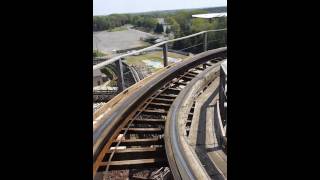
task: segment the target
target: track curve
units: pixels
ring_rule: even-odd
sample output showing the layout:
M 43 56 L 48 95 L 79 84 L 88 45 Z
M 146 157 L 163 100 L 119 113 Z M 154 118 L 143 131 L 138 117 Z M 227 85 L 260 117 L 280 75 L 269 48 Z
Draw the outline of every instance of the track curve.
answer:
M 126 98 L 124 102 L 115 106 L 107 116 L 103 116 L 101 121 L 97 127 L 93 130 L 93 157 L 94 161 L 93 168 L 94 179 L 110 178 L 114 177 L 141 178 L 156 179 L 160 177 L 164 179 L 169 179 L 173 178 L 170 170 L 166 153 L 164 140 L 165 122 L 170 108 L 175 99 L 181 91 L 195 76 L 208 67 L 214 65 L 210 62 L 215 62 L 224 59 L 227 55 L 227 47 L 210 50 L 187 59 L 173 66 L 168 66 L 166 70 L 153 79 L 142 86 Z
M 193 139 L 190 138 L 191 124 L 194 119 L 194 113 L 199 107 L 195 104 L 202 93 L 208 98 L 211 97 L 216 97 L 219 83 L 219 78 L 220 62 L 206 69 L 195 77 L 180 93 L 175 100 L 170 109 L 167 116 L 165 130 L 165 146 L 171 170 L 175 179 L 193 180 L 200 179 L 212 179 L 208 174 L 206 169 L 203 166 L 203 162 L 200 161 L 195 150 L 197 142 L 195 144 L 191 143 L 194 142 L 198 139 L 210 132 L 202 132 L 206 129 L 201 129 L 193 128 L 193 133 L 197 132 L 201 133 L 192 136 Z M 201 124 L 202 127 L 206 127 L 206 121 L 203 122 L 197 122 L 197 126 Z M 210 88 L 209 92 L 204 92 Z M 219 178 L 224 179 L 220 175 Z M 193 140 L 195 136 L 196 140 Z

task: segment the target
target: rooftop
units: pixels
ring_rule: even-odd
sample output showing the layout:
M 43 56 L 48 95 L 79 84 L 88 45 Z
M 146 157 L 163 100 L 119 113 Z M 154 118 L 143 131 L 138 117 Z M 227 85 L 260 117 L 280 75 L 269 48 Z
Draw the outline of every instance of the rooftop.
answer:
M 201 18 L 207 18 L 208 19 L 218 17 L 227 17 L 227 13 L 210 13 L 206 14 L 198 14 L 192 15 L 192 17 Z

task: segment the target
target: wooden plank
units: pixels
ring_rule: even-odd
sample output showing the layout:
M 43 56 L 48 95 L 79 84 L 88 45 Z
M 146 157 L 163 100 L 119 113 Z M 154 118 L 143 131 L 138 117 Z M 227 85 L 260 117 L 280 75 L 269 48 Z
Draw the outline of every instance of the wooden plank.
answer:
M 165 120 L 163 119 L 132 119 L 135 121 L 141 121 L 154 122 L 165 122 Z
M 125 139 L 121 140 L 122 143 L 123 142 L 142 142 L 153 141 L 157 141 L 160 139 L 158 138 L 150 138 L 140 139 L 136 138 L 132 138 L 130 139 Z M 115 140 L 115 142 L 116 142 L 120 141 L 120 140 Z
M 150 164 L 154 163 L 161 162 L 165 161 L 165 159 L 158 159 L 153 158 L 149 159 L 140 159 L 132 160 L 116 161 L 112 161 L 111 160 L 110 165 L 115 166 L 129 165 L 146 164 Z M 107 166 L 108 164 L 108 162 L 101 162 L 100 166 Z
M 187 79 L 188 81 L 194 78 L 187 75 L 181 75 L 180 78 L 183 79 Z
M 161 139 L 157 137 L 155 138 L 147 138 L 141 139 L 133 138 L 129 139 L 121 140 L 120 146 L 134 146 L 151 145 L 158 145 L 163 144 L 163 139 Z M 120 140 L 117 140 L 113 141 L 112 147 L 113 146 L 115 146 L 119 141 Z
M 181 92 L 180 91 L 182 90 L 180 89 L 171 87 L 167 89 L 170 90 Z M 170 93 L 170 95 L 171 95 L 171 94 Z
M 140 148 L 134 148 L 120 149 L 116 150 L 115 154 L 116 153 L 129 153 L 144 152 L 152 152 L 161 151 L 165 149 L 162 147 L 142 147 Z M 114 151 L 115 150 L 112 150 L 107 153 L 110 153 Z
M 178 84 L 186 86 L 188 84 L 184 82 L 179 81 L 181 82 L 175 82 Z
M 174 94 L 160 93 L 162 94 L 157 95 L 160 96 L 162 96 L 175 98 L 178 96 Z M 169 87 L 169 89 L 170 89 L 170 88 Z M 179 89 L 179 91 L 180 91 L 180 90 Z
M 167 113 L 167 111 L 162 109 L 155 109 L 153 110 L 149 109 L 145 109 L 143 110 L 139 110 L 140 112 L 148 114 L 161 114 L 166 115 Z
M 212 66 L 212 64 L 207 63 L 203 63 L 205 64 L 203 65 Z
M 145 133 L 150 132 L 161 132 L 164 130 L 160 128 L 128 128 L 128 132 L 147 132 Z M 123 128 L 122 131 L 125 131 L 126 128 Z
M 149 104 L 153 105 L 164 106 L 170 107 L 171 105 L 170 104 L 160 103 L 150 102 Z
M 165 120 L 163 119 L 134 119 L 134 122 L 132 123 L 137 124 L 164 124 L 165 122 Z
M 154 100 L 165 101 L 173 102 L 175 100 L 173 99 L 158 98 L 154 98 Z
M 187 74 L 189 76 L 194 76 L 198 75 L 198 73 L 193 71 L 188 71 Z
M 194 69 L 200 70 L 204 70 L 204 68 L 198 67 L 197 67 Z
M 185 78 L 189 78 L 191 80 L 197 75 L 189 74 L 188 75 L 184 75 Z

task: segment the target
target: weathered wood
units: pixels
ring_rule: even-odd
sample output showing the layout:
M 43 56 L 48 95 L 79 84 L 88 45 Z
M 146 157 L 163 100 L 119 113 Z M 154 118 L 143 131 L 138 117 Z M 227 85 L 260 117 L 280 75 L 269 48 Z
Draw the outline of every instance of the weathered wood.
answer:
M 116 161 L 111 161 L 109 164 L 113 166 L 132 165 L 143 164 L 148 164 L 152 163 L 161 162 L 165 161 L 165 159 L 155 159 L 151 158 L 153 159 L 142 159 L 132 160 Z M 108 164 L 108 162 L 101 162 L 100 166 L 107 166 Z
M 120 58 L 117 62 L 116 60 L 116 64 L 118 75 L 117 74 L 118 78 L 118 82 L 117 80 L 119 91 L 120 92 L 121 92 L 125 89 L 124 84 L 123 68 L 122 60 Z
M 166 42 L 163 46 L 163 59 L 164 67 L 168 66 L 168 57 L 167 59 L 168 49 Z

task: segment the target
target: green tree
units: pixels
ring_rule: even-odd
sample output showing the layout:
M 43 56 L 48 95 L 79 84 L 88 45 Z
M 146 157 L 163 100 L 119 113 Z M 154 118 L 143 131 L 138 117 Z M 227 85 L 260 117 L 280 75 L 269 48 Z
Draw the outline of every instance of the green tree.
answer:
M 93 50 L 93 57 L 100 57 L 105 56 L 105 54 L 97 50 Z
M 167 27 L 165 33 L 168 34 L 171 32 L 170 28 Z
M 162 33 L 164 31 L 163 26 L 162 24 L 157 23 L 156 27 L 154 31 L 154 32 L 158 33 Z
M 170 26 L 170 30 L 173 32 L 175 37 L 180 37 L 180 33 L 181 31 L 180 26 L 176 21 L 174 18 L 170 17 L 169 16 L 166 20 L 166 21 Z
M 154 18 L 148 17 L 144 17 L 144 20 L 142 26 L 148 29 L 148 30 L 152 30 L 156 27 L 157 23 L 157 20 Z
M 192 33 L 196 33 L 202 31 L 214 29 L 214 24 L 209 22 L 209 20 L 205 19 L 195 18 L 197 19 L 192 19 L 191 22 L 191 31 Z

